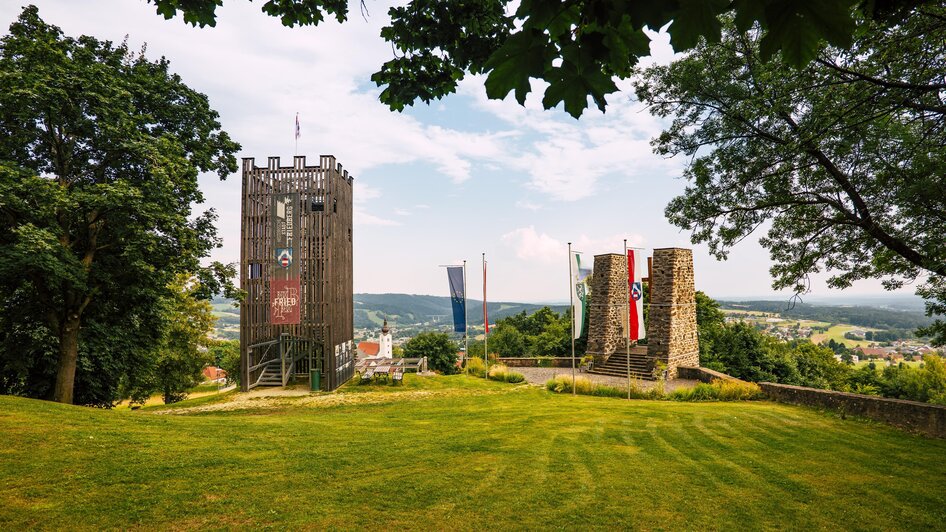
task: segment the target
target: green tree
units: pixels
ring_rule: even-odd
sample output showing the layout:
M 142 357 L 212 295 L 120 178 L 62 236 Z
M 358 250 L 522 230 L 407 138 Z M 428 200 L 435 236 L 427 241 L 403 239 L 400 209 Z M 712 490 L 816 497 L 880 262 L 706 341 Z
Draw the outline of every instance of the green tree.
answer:
M 495 327 L 491 329 L 489 340 L 489 349 L 491 353 L 497 353 L 502 357 L 522 357 L 526 355 L 527 349 L 525 336 L 514 326 L 501 320 Z
M 700 357 L 704 361 L 710 362 L 716 360 L 714 341 L 722 336 L 722 331 L 725 326 L 725 314 L 720 310 L 719 303 L 701 291 L 696 291 L 695 296 Z M 720 365 L 713 369 L 721 370 Z
M 832 271 L 828 284 L 841 289 L 860 279 L 881 278 L 889 289 L 926 278 L 918 293 L 928 300 L 928 313 L 946 313 L 946 219 L 940 214 L 946 210 L 946 109 L 942 101 L 946 60 L 941 44 L 946 37 L 946 6 L 926 5 L 900 25 L 868 24 L 848 49 L 829 47 L 804 69 L 794 69 L 781 60 L 766 61 L 765 36 L 757 30 L 741 31 L 737 24 L 726 23 L 720 45 L 701 43 L 690 54 L 668 66 L 648 67 L 635 84 L 636 93 L 658 117 L 672 119 L 670 126 L 654 141 L 655 151 L 663 156 L 684 155 L 690 161 L 684 173 L 691 185 L 665 209 L 669 221 L 691 231 L 693 243 L 707 243 L 715 256 L 724 260 L 730 248 L 762 226 L 769 229 L 759 242 L 771 252 L 774 287 L 806 291 L 810 273 Z M 940 322 L 925 333 L 939 332 L 937 341 L 946 341 L 946 324 Z
M 380 99 L 396 111 L 419 100 L 428 102 L 454 92 L 466 73 L 487 75 L 485 83 L 488 97 L 502 99 L 512 90 L 521 104 L 532 89 L 532 77 L 548 84 L 542 104 L 549 109 L 563 102 L 565 110 L 577 118 L 588 105 L 589 95 L 598 109 L 605 110 L 607 95 L 618 90 L 612 78 L 628 78 L 639 58 L 650 54 L 649 39 L 643 28 L 655 30 L 667 26 L 675 52 L 693 48 L 701 40 L 720 41 L 722 15 L 733 16 L 741 29 L 762 28 L 762 52 L 767 58 L 779 51 L 794 65 L 805 65 L 825 43 L 845 47 L 849 45 L 858 19 L 867 17 L 885 25 L 896 25 L 910 14 L 916 0 L 890 0 L 882 2 L 857 2 L 853 0 L 788 1 L 778 0 L 628 2 L 624 0 L 521 0 L 515 13 L 507 16 L 508 0 L 414 0 L 389 10 L 391 24 L 381 30 L 381 37 L 390 42 L 396 53 L 371 79 L 385 88 Z M 337 0 L 270 0 L 262 4 L 262 12 L 279 18 L 284 25 L 316 25 L 329 16 L 343 22 L 348 17 L 348 2 Z M 185 22 L 195 25 L 216 25 L 216 9 L 223 0 L 149 0 L 166 19 L 182 13 Z
M 486 360 L 485 351 L 485 342 L 481 341 L 474 341 L 469 341 L 469 349 L 465 356 L 468 358 L 473 357 L 477 357 L 483 360 Z
M 721 371 L 735 377 L 755 382 L 767 381 L 791 384 L 800 384 L 800 376 L 785 343 L 765 335 L 748 324 L 742 321 L 712 328 L 707 331 L 708 348 L 701 348 L 701 366 Z
M 695 291 L 696 313 L 696 317 L 698 328 L 706 328 L 714 326 L 719 326 L 725 323 L 725 315 L 720 309 L 719 303 L 701 291 Z
M 791 356 L 799 373 L 799 385 L 828 389 L 838 389 L 847 381 L 850 371 L 850 367 L 834 358 L 834 352 L 829 348 L 812 344 L 807 341 L 789 343 Z
M 241 386 L 240 359 L 240 346 L 238 340 L 214 340 L 211 343 L 208 351 L 213 364 L 226 372 L 226 384 Z
M 557 320 L 548 324 L 541 333 L 537 335 L 532 343 L 532 354 L 535 356 L 541 356 L 562 357 L 570 354 L 571 350 L 571 342 L 570 329 L 567 324 L 561 320 Z
M 447 333 L 425 332 L 417 335 L 403 344 L 405 358 L 416 358 L 427 357 L 429 368 L 447 375 L 458 373 L 457 363 L 458 357 L 458 347 Z
M 142 402 L 155 392 L 162 394 L 165 403 L 173 403 L 186 398 L 186 392 L 204 380 L 202 370 L 216 360 L 209 348 L 213 342 L 209 339 L 216 321 L 209 301 L 194 297 L 202 289 L 194 278 L 180 273 L 170 285 L 172 296 L 161 299 L 160 310 L 163 323 L 163 329 L 159 345 L 155 350 L 151 370 L 144 379 L 140 379 L 131 393 L 132 400 Z
M 884 396 L 923 402 L 933 402 L 939 404 L 946 404 L 946 364 L 939 356 L 926 355 L 922 366 L 917 368 L 904 364 L 885 368 L 883 372 L 880 387 Z
M 169 68 L 167 60 L 150 61 L 142 54 L 89 37 L 66 38 L 59 28 L 42 21 L 35 6 L 27 7 L 0 42 L 0 288 L 2 293 L 0 342 L 7 389 L 71 404 L 77 394 L 83 403 L 110 404 L 115 398 L 119 377 L 137 369 L 161 340 L 159 307 L 163 299 L 175 297 L 168 287 L 178 273 L 197 272 L 202 288 L 194 297 L 205 297 L 221 289 L 221 281 L 235 271 L 218 263 L 203 268 L 199 262 L 218 244 L 212 211 L 194 215 L 191 205 L 204 201 L 197 185 L 198 171 L 213 171 L 223 178 L 237 169 L 234 153 L 240 148 L 222 130 L 205 96 L 188 88 Z M 27 346 L 16 343 L 28 336 L 34 341 Z

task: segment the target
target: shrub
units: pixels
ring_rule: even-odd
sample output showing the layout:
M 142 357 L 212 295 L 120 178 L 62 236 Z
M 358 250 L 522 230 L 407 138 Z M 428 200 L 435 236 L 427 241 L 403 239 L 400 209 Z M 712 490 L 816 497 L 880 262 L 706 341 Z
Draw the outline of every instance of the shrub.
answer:
M 466 360 L 466 364 L 464 370 L 466 374 L 485 378 L 487 369 L 484 360 L 479 357 L 471 357 Z
M 524 376 L 520 373 L 511 371 L 504 365 L 498 364 L 492 366 L 489 370 L 487 375 L 489 379 L 502 382 L 513 383 L 519 383 L 525 380 Z

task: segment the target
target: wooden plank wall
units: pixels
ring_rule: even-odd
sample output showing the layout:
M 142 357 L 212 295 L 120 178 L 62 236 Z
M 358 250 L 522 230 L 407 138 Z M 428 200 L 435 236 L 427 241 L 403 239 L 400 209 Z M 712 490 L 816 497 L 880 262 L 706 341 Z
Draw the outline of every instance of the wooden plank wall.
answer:
M 258 354 L 249 346 L 278 338 L 281 333 L 310 342 L 317 357 L 321 357 L 324 388 L 331 390 L 346 382 L 353 374 L 353 363 L 336 372 L 335 347 L 353 341 L 352 178 L 331 155 L 322 155 L 317 166 L 306 166 L 304 156 L 296 156 L 291 167 L 281 167 L 277 157 L 269 157 L 266 167 L 257 167 L 252 157 L 243 160 L 243 188 L 240 277 L 242 289 L 247 293 L 241 311 L 241 366 L 244 390 L 259 374 L 249 374 L 248 368 L 258 362 Z M 301 281 L 302 317 L 299 325 L 272 326 L 269 322 L 269 286 L 275 259 L 271 232 L 270 206 L 272 193 L 298 192 L 302 202 L 300 248 L 293 259 L 299 261 Z M 308 359 L 297 363 L 297 373 L 304 374 L 308 372 Z M 251 278 L 254 268 L 262 274 Z M 323 210 L 313 208 L 320 202 Z

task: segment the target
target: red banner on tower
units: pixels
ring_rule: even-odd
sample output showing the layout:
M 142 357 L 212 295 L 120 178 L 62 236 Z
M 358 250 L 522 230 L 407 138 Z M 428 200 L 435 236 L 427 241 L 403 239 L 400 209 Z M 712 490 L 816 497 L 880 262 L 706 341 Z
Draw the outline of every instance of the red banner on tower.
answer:
M 299 261 L 300 221 L 300 199 L 298 193 L 273 194 L 271 209 L 274 261 L 270 286 L 270 322 L 274 325 L 293 325 L 301 323 L 301 294 Z
M 301 320 L 300 279 L 290 279 L 286 280 L 278 279 L 271 280 L 271 306 L 270 311 L 271 323 L 275 325 L 288 325 L 299 324 Z

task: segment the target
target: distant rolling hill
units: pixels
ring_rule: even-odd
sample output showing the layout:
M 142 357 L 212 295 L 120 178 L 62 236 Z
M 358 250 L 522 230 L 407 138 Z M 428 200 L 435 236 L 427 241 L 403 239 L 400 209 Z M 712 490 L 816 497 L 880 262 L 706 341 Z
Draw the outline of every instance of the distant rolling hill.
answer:
M 414 295 L 408 294 L 354 294 L 354 324 L 356 328 L 380 325 L 385 317 L 401 326 L 431 322 L 449 323 L 452 319 L 452 310 L 450 298 L 445 296 Z M 507 302 L 488 302 L 487 307 L 491 324 L 498 319 L 525 311 L 528 315 L 548 305 L 554 312 L 562 313 L 568 305 L 549 305 Z M 482 300 L 468 299 L 467 304 L 468 324 L 483 326 Z
M 448 324 L 452 322 L 452 310 L 450 298 L 445 296 L 414 295 L 408 294 L 354 294 L 354 327 L 359 328 L 373 328 L 381 325 L 386 317 L 392 324 L 401 326 L 443 323 Z M 551 305 L 510 302 L 488 302 L 489 322 L 525 311 L 528 315 L 548 305 L 556 313 L 562 313 L 567 309 L 567 305 Z M 215 314 L 220 319 L 217 325 L 220 330 L 227 325 L 238 326 L 240 309 L 233 306 L 232 301 L 222 298 L 213 299 Z M 482 300 L 469 299 L 467 303 L 468 323 L 472 326 L 483 326 L 482 308 Z

